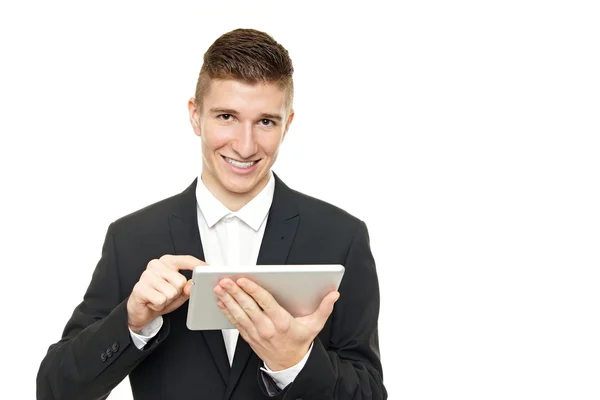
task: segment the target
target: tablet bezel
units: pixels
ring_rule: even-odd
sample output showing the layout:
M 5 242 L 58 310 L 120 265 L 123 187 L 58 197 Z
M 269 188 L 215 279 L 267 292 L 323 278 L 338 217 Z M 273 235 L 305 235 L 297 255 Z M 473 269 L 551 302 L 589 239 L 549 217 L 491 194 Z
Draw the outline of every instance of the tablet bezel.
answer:
M 191 292 L 188 306 L 186 326 L 191 330 L 204 330 L 231 329 L 235 328 L 217 306 L 218 296 L 212 291 L 221 279 L 228 277 L 234 280 L 244 277 L 252 280 L 269 291 L 277 301 L 295 317 L 307 315 L 315 311 L 323 298 L 330 292 L 338 289 L 345 271 L 344 266 L 337 264 L 289 265 L 262 265 L 228 266 L 203 265 L 195 267 L 193 271 Z

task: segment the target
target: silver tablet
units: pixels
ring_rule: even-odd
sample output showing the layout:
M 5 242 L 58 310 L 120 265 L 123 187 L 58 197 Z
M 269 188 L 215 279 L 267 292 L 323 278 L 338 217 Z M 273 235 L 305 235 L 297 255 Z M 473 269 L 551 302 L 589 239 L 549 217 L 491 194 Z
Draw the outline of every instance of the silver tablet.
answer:
M 224 315 L 217 305 L 218 298 L 213 290 L 221 279 L 228 277 L 234 280 L 243 277 L 250 279 L 271 293 L 277 302 L 293 316 L 297 317 L 311 314 L 316 310 L 324 297 L 330 292 L 338 289 L 345 270 L 342 265 L 267 265 L 231 267 L 225 266 L 205 266 L 196 266 L 193 272 L 191 292 L 189 301 L 187 319 L 187 327 L 191 330 L 207 330 L 230 329 L 234 327 Z

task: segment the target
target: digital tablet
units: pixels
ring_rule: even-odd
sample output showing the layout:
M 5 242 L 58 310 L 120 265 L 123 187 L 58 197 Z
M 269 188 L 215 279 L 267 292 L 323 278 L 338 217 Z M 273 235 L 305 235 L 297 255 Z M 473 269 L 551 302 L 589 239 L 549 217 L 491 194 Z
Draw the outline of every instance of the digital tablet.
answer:
M 316 311 L 322 300 L 328 293 L 338 289 L 345 270 L 342 265 L 266 265 L 233 267 L 223 266 L 204 265 L 195 267 L 193 272 L 191 290 L 188 307 L 187 326 L 189 330 L 214 330 L 235 328 L 224 315 L 217 305 L 218 297 L 213 290 L 221 279 L 228 277 L 235 281 L 242 277 L 252 280 L 272 294 L 276 301 L 294 317 L 298 317 L 308 315 Z

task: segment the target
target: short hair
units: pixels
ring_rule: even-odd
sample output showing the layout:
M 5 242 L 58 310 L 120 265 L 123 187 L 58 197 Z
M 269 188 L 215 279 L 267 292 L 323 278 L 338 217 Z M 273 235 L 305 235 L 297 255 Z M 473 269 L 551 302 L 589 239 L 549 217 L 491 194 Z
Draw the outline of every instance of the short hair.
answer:
M 265 83 L 276 83 L 281 89 L 286 91 L 286 108 L 291 111 L 293 100 L 293 64 L 287 50 L 267 33 L 252 29 L 235 29 L 219 37 L 205 52 L 203 64 L 199 74 L 195 92 L 195 99 L 196 107 L 201 110 L 203 96 L 208 92 L 212 79 L 234 79 L 248 84 Z

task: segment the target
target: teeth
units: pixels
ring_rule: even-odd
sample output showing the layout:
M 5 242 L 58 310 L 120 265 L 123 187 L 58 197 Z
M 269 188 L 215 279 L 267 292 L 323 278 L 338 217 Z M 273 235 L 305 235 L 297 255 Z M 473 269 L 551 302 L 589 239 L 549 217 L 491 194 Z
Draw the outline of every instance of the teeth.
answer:
M 245 162 L 241 162 L 225 157 L 225 160 L 229 163 L 239 168 L 248 168 L 255 164 L 258 161 Z

